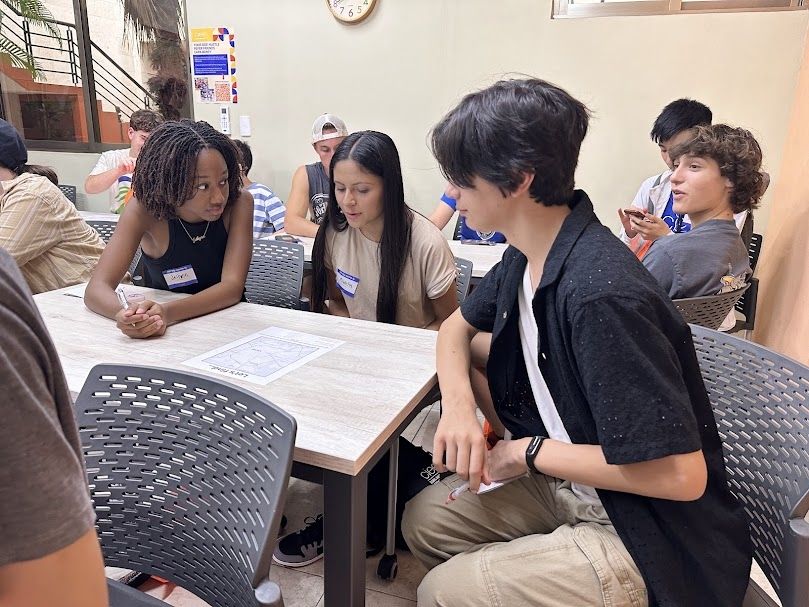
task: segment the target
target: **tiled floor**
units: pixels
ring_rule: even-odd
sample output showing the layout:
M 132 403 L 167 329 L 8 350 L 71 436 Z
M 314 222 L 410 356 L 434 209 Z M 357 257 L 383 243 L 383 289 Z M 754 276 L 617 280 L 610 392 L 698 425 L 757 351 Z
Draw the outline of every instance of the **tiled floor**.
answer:
M 371 607 L 416 607 L 416 589 L 426 571 L 410 553 L 398 551 L 399 572 L 396 579 L 390 582 L 382 580 L 375 575 L 379 556 L 366 560 L 366 606 Z M 323 560 L 308 566 L 294 569 L 272 565 L 270 576 L 281 588 L 286 607 L 324 607 L 323 592 Z M 302 526 L 305 518 L 319 513 L 322 509 L 322 491 L 320 486 L 292 478 L 287 499 L 288 503 L 296 506 L 287 509 L 288 529 L 293 530 Z M 439 415 L 437 403 L 420 413 L 402 435 L 417 445 L 431 447 Z M 149 592 L 176 607 L 207 607 L 207 604 L 180 588 L 169 588 L 162 586 Z M 752 577 L 774 598 L 774 592 L 758 566 L 754 563 Z

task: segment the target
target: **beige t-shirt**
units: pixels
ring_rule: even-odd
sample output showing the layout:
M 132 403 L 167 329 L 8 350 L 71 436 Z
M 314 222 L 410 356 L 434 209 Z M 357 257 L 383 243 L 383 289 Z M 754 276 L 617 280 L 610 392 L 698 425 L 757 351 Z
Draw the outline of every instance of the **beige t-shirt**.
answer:
M 427 219 L 414 211 L 413 217 L 410 255 L 406 259 L 400 282 L 396 324 L 424 328 L 436 320 L 430 300 L 437 299 L 455 286 L 456 270 L 453 255 L 442 233 Z M 380 273 L 380 258 L 379 243 L 367 239 L 358 229 L 348 227 L 340 233 L 330 227 L 326 235 L 325 267 L 335 273 L 335 279 L 345 301 L 351 318 L 376 321 L 376 310 Z
M 85 222 L 76 209 L 47 178 L 29 173 L 24 173 L 18 177 L 0 184 L 0 248 L 4 249 L 14 258 L 33 293 L 44 292 L 88 281 L 104 248 L 104 243 L 96 232 Z

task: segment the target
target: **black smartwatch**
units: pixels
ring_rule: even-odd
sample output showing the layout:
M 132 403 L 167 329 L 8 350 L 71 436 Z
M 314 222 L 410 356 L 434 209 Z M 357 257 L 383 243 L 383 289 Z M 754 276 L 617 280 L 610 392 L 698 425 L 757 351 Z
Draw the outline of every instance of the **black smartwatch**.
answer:
M 530 472 L 539 474 L 539 472 L 534 464 L 535 460 L 544 441 L 548 437 L 542 436 L 533 436 L 526 450 L 525 455 L 526 463 Z

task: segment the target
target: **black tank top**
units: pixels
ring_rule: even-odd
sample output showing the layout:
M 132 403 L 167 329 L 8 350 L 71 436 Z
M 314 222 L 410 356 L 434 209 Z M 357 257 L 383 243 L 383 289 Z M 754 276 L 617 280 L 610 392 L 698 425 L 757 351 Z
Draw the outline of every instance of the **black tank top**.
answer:
M 180 218 L 168 219 L 169 235 L 169 244 L 164 256 L 154 259 L 143 253 L 143 271 L 144 283 L 147 287 L 181 293 L 194 294 L 220 282 L 223 263 L 228 237 L 222 218 L 210 223 L 206 230 L 207 222 L 180 224 Z M 190 237 L 201 237 L 204 232 L 205 238 L 193 243 Z M 168 285 L 164 272 L 168 274 L 173 286 Z M 193 276 L 186 268 L 193 269 Z

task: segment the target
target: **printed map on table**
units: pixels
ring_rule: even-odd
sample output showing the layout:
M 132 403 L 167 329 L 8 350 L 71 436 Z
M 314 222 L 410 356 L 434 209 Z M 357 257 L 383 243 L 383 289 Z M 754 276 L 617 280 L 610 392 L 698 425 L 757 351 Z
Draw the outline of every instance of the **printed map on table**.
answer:
M 211 373 L 264 385 L 317 358 L 345 342 L 277 327 L 270 327 L 184 362 L 185 365 Z

